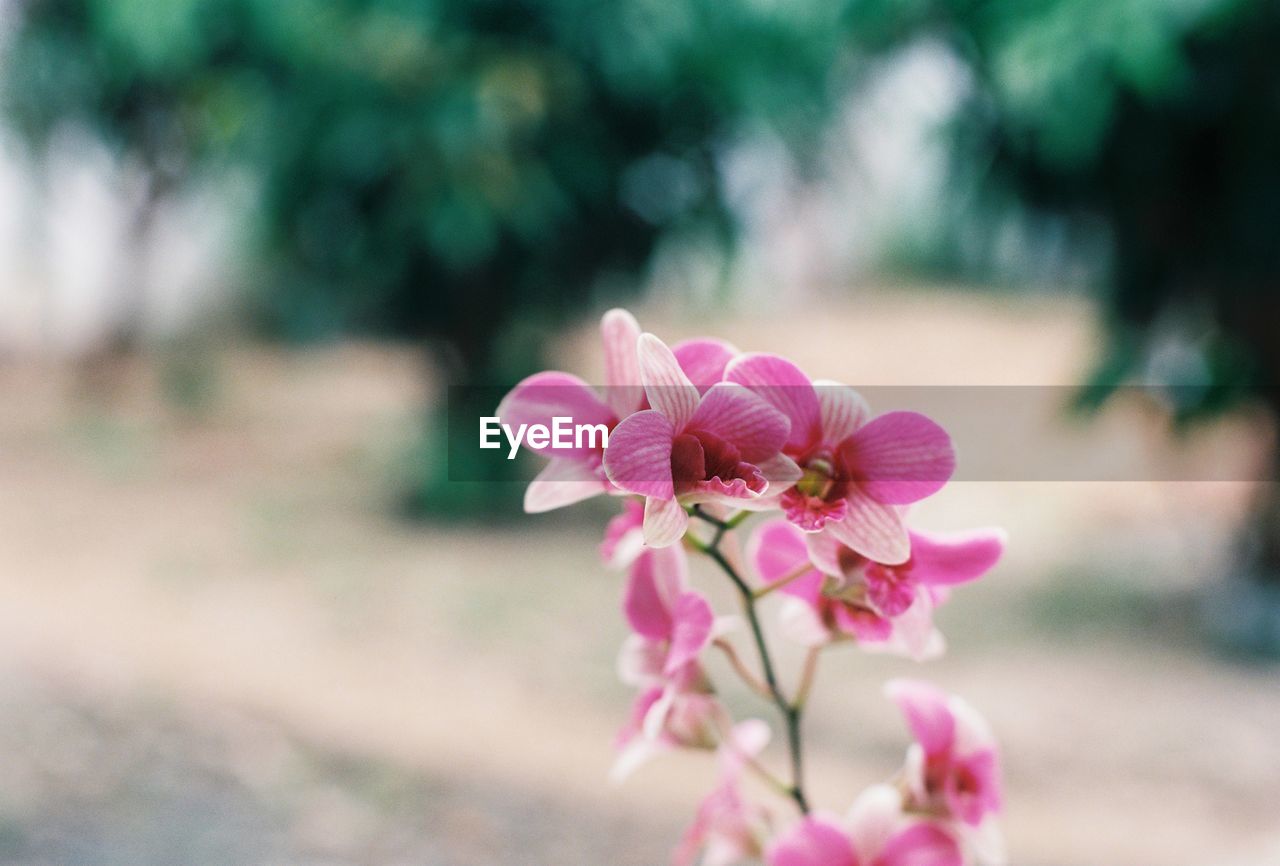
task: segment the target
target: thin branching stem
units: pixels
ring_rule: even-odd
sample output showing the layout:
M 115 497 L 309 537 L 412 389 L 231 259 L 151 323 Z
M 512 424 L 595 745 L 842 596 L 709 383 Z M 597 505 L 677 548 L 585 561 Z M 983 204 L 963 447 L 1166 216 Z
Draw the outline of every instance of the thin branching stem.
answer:
M 820 647 L 811 647 L 806 654 L 800 682 L 792 705 L 797 711 L 802 710 L 805 705 L 814 682 L 821 651 Z
M 793 582 L 813 569 L 812 565 L 807 562 L 804 562 L 778 580 L 765 586 L 753 591 L 753 598 L 757 600 L 761 599 Z
M 743 606 L 761 662 L 765 685 L 785 724 L 791 769 L 791 784 L 785 791 L 803 814 L 808 814 L 810 809 L 804 789 L 802 739 L 801 730 L 802 702 L 794 702 L 788 699 L 781 688 L 756 607 L 756 598 L 752 589 L 720 549 L 720 545 L 726 533 L 745 519 L 746 511 L 724 520 L 710 516 L 695 506 L 691 513 L 715 527 L 711 540 L 706 543 L 690 538 L 691 546 L 710 557 L 729 578 L 740 594 Z
M 765 683 L 749 669 L 738 653 L 733 644 L 723 638 L 719 638 L 714 641 L 714 645 L 724 653 L 734 670 L 739 676 L 753 691 L 766 700 L 772 700 L 773 696 Z

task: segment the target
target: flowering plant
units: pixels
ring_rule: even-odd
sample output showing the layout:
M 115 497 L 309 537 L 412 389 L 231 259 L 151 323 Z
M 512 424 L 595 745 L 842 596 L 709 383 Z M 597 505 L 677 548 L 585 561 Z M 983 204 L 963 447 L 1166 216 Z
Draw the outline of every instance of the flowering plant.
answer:
M 939 490 L 955 471 L 954 451 L 947 432 L 921 414 L 899 411 L 873 416 L 858 392 L 839 383 L 811 381 L 795 364 L 773 354 L 745 354 L 718 340 L 699 338 L 670 348 L 622 310 L 612 310 L 602 320 L 607 375 L 603 396 L 566 372 L 542 372 L 518 384 L 497 409 L 502 422 L 545 424 L 566 416 L 606 426 L 608 439 L 555 453 L 525 494 L 526 511 L 543 511 L 604 493 L 622 498 L 622 512 L 607 525 L 601 552 L 606 565 L 627 572 L 623 611 L 631 632 L 618 659 L 621 679 L 638 690 L 629 717 L 618 737 L 614 776 L 620 780 L 657 754 L 680 749 L 713 750 L 719 755 L 719 778 L 674 852 L 673 863 L 717 866 L 762 859 L 770 866 L 956 866 L 1003 861 L 1002 845 L 995 819 L 1002 806 L 998 750 L 987 725 L 968 704 L 922 681 L 893 680 L 884 687 L 914 738 L 898 774 L 863 791 L 844 817 L 813 808 L 805 788 L 802 718 L 822 652 L 843 644 L 925 660 L 944 651 L 932 614 L 955 586 L 983 576 L 1001 557 L 1005 538 L 997 529 L 944 537 L 907 528 L 905 508 Z M 712 649 L 722 652 L 747 686 L 775 708 L 785 734 L 790 767 L 785 781 L 760 758 L 771 734 L 767 723 L 754 718 L 735 723 L 717 693 L 703 660 Z M 758 666 L 750 666 L 730 636 L 740 618 L 717 616 L 707 598 L 690 584 L 688 553 L 708 557 L 736 589 Z M 782 598 L 777 623 L 781 635 L 808 649 L 794 691 L 783 690 L 759 602 L 776 591 Z M 742 557 L 734 535 L 758 511 L 777 513 L 754 530 Z M 775 795 L 759 803 L 742 784 L 750 773 Z

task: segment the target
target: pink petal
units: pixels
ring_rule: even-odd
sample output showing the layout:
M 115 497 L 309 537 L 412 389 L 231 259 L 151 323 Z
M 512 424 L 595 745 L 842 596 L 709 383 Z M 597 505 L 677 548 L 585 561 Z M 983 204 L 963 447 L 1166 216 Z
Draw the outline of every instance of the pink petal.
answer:
M 934 606 L 926 593 L 920 592 L 910 607 L 901 615 L 892 620 L 893 632 L 891 640 L 893 646 L 886 649 L 906 656 L 916 661 L 924 661 L 941 654 L 945 646 L 941 635 L 934 626 L 933 617 Z
M 800 598 L 788 596 L 779 607 L 778 621 L 781 633 L 789 640 L 801 646 L 812 647 L 825 645 L 833 639 L 833 634 L 827 626 L 813 604 Z
M 738 768 L 741 764 L 741 759 L 757 757 L 763 752 L 771 738 L 772 734 L 768 724 L 759 719 L 747 719 L 734 726 L 725 745 L 725 760 L 731 768 Z
M 832 606 L 835 622 L 840 631 L 852 637 L 860 644 L 880 644 L 891 640 L 893 636 L 893 622 L 867 609 L 846 604 Z
M 705 799 L 703 805 L 699 807 L 692 822 L 683 835 L 673 851 L 671 861 L 672 866 L 695 866 L 699 854 L 702 850 L 711 831 L 713 818 L 706 806 Z
M 680 503 L 673 498 L 664 499 L 650 497 L 646 499 L 643 529 L 645 544 L 655 548 L 664 548 L 676 543 L 682 538 L 688 526 L 689 517 Z
M 872 866 L 963 866 L 963 857 L 955 839 L 936 825 L 929 823 L 917 823 L 891 837 Z
M 988 813 L 998 812 L 1002 806 L 997 756 L 993 750 L 985 750 L 964 758 L 954 767 L 945 790 L 947 803 L 952 813 L 966 823 L 975 826 L 979 825 Z M 957 773 L 963 773 L 969 778 L 962 790 L 956 790 Z
M 697 592 L 687 591 L 680 595 L 674 606 L 671 642 L 664 673 L 670 675 L 685 665 L 695 660 L 710 642 L 715 618 L 710 606 L 704 597 Z
M 910 539 L 901 514 L 895 506 L 884 504 L 870 497 L 860 490 L 856 490 L 845 500 L 846 510 L 842 520 L 827 523 L 824 530 L 846 546 L 868 559 L 888 565 L 904 563 L 910 556 Z
M 553 458 L 539 473 L 526 489 L 523 504 L 526 513 L 540 513 L 576 503 L 606 492 L 610 487 L 591 464 L 570 459 Z
M 663 674 L 667 652 L 666 642 L 652 640 L 637 634 L 631 634 L 624 641 L 620 649 L 616 665 L 618 677 L 625 684 L 641 687 L 649 687 L 665 683 L 666 678 Z
M 801 532 L 806 545 L 809 560 L 825 574 L 841 578 L 845 576 L 844 564 L 841 560 L 843 550 L 848 557 L 847 549 L 830 533 L 820 532 L 815 533 Z
M 637 343 L 641 332 L 639 324 L 631 313 L 621 308 L 614 308 L 605 313 L 601 322 L 601 332 L 604 349 L 605 377 L 605 398 L 615 415 L 620 419 L 640 409 L 644 400 L 644 392 L 640 375 L 637 351 Z
M 698 855 L 702 852 L 714 830 L 715 821 L 717 816 L 713 806 L 713 799 L 721 792 L 717 788 L 705 799 L 696 812 L 694 819 L 672 853 L 671 866 L 695 866 L 699 861 Z M 702 861 L 705 865 L 705 856 Z
M 943 536 L 916 532 L 911 532 L 911 574 L 919 582 L 931 585 L 955 585 L 979 578 L 995 565 L 1003 553 L 1006 535 L 1001 529 L 976 530 L 962 535 Z
M 891 504 L 905 504 L 917 501 L 939 490 L 953 474 L 955 467 L 955 455 L 950 437 L 940 426 L 925 416 L 915 412 L 891 412 L 874 419 L 859 429 L 842 447 L 842 454 L 854 477 L 861 480 L 863 488 L 878 501 Z
M 849 812 L 847 821 L 855 847 L 862 858 L 874 860 L 901 823 L 903 815 L 903 793 L 891 784 L 879 783 L 866 788 L 857 798 Z
M 627 719 L 615 740 L 615 748 L 622 748 L 634 738 L 642 736 L 645 721 L 653 707 L 664 697 L 665 691 L 662 686 L 654 686 L 637 694 L 630 707 Z
M 772 404 L 786 415 L 792 424 L 786 444 L 796 448 L 805 448 L 819 439 L 821 423 L 818 397 L 811 382 L 798 367 L 785 359 L 775 355 L 760 353 L 750 353 L 734 359 L 726 368 L 725 379 L 746 386 Z
M 834 820 L 820 817 L 806 817 L 775 840 L 766 852 L 767 866 L 858 866 L 857 858 L 849 838 Z
M 629 572 L 624 598 L 624 613 L 634 632 L 652 640 L 669 639 L 674 628 L 673 605 L 682 591 L 686 577 L 682 551 L 676 551 L 680 556 L 669 555 L 666 551 L 646 550 L 636 560 Z
M 994 736 L 986 720 L 967 702 L 952 695 L 948 705 L 956 720 L 955 753 L 965 755 L 986 750 L 994 751 L 996 747 Z
M 756 827 L 765 817 L 764 810 L 747 802 L 743 797 L 739 785 L 740 768 L 736 766 L 722 770 L 720 783 L 701 801 L 692 824 L 673 853 L 672 866 L 691 866 L 696 862 L 704 866 L 731 866 L 756 857 L 759 852 Z M 739 725 L 730 735 L 731 740 L 738 735 Z M 753 724 L 750 720 L 742 725 Z
M 760 397 L 738 384 L 725 382 L 712 386 L 702 398 L 688 424 L 688 429 L 709 432 L 732 444 L 739 450 L 744 461 L 755 463 L 777 455 L 788 437 L 789 421 L 784 415 Z
M 670 742 L 647 737 L 644 733 L 644 726 L 655 705 L 664 698 L 664 691 L 660 686 L 640 694 L 634 702 L 627 722 L 616 738 L 615 747 L 619 753 L 610 772 L 611 779 L 616 783 L 623 781 L 639 767 L 658 755 L 673 748 Z
M 712 749 L 718 744 L 719 732 L 729 728 L 731 721 L 725 708 L 713 694 L 689 690 L 687 686 L 680 683 L 678 677 L 665 687 L 669 699 L 665 707 L 657 706 L 651 710 L 645 724 L 650 736 L 665 737 L 687 747 L 702 749 Z M 697 666 L 685 666 L 684 671 L 697 670 Z
M 602 559 L 608 567 L 623 568 L 631 564 L 640 551 L 642 543 L 643 503 L 632 498 L 626 498 L 623 503 L 623 511 L 608 522 L 599 550 Z
M 638 355 L 641 376 L 650 405 L 667 417 L 676 431 L 683 431 L 698 406 L 700 395 L 683 371 L 669 348 L 656 336 L 645 332 L 638 340 Z
M 845 385 L 827 380 L 814 381 L 819 405 L 823 441 L 831 443 L 842 442 L 864 424 L 870 415 L 870 410 L 865 400 L 857 391 Z
M 748 546 L 748 555 L 755 569 L 766 585 L 775 583 L 791 575 L 799 568 L 806 568 L 803 575 L 789 583 L 782 591 L 816 605 L 821 592 L 823 576 L 811 566 L 803 533 L 785 520 L 776 519 L 760 526 L 751 536 Z
M 671 450 L 674 437 L 674 428 L 666 416 L 655 410 L 645 410 L 631 415 L 618 424 L 609 438 L 609 446 L 605 449 L 603 464 L 609 479 L 622 490 L 647 496 L 670 498 L 674 493 L 671 469 Z
M 795 461 L 783 454 L 779 453 L 755 464 L 770 485 L 765 495 L 772 495 L 779 494 L 796 483 L 803 475 L 803 471 Z
M 955 741 L 956 720 L 948 705 L 948 699 L 945 693 L 928 683 L 922 681 L 905 679 L 894 679 L 885 684 L 885 692 L 905 716 L 909 729 L 928 757 L 950 752 Z
M 550 428 L 555 417 L 570 417 L 573 424 L 603 424 L 610 428 L 617 419 L 612 409 L 602 401 L 588 385 L 579 378 L 567 373 L 549 371 L 531 375 L 520 382 L 502 400 L 496 413 L 502 422 L 515 428 L 522 424 L 541 424 Z M 585 447 L 581 449 L 555 449 L 555 456 L 582 459 L 597 459 L 601 449 Z M 534 449 L 526 443 L 521 447 L 540 452 L 548 448 Z
M 694 483 L 680 494 L 685 503 L 704 502 L 720 502 L 735 508 L 739 502 L 757 499 L 764 494 L 768 486 L 767 482 L 758 471 L 748 478 L 734 478 L 726 481 L 716 477 Z
M 758 842 L 751 827 L 742 827 L 742 832 L 729 836 L 717 831 L 709 841 L 701 866 L 732 866 L 755 858 L 758 852 Z
M 666 741 L 654 740 L 641 736 L 627 741 L 627 743 L 619 748 L 618 754 L 610 770 L 610 780 L 616 784 L 624 782 L 642 766 L 674 748 L 672 744 Z
M 739 353 L 733 346 L 721 340 L 710 338 L 696 338 L 679 343 L 672 347 L 672 352 L 680 366 L 690 380 L 700 391 L 704 392 L 715 383 L 722 381 L 726 365 Z
M 644 737 L 651 739 L 663 739 L 673 743 L 675 739 L 666 728 L 680 696 L 678 692 L 671 688 L 670 684 L 663 684 L 661 697 L 650 706 L 642 721 L 641 732 Z

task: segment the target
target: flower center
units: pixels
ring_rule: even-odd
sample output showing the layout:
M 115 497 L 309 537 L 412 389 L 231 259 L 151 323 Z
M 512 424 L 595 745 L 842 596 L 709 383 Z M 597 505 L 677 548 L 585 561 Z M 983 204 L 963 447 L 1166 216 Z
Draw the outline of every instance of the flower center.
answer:
M 847 507 L 844 498 L 848 491 L 848 484 L 844 479 L 843 464 L 825 448 L 818 448 L 806 458 L 802 457 L 798 461 L 803 468 L 803 474 L 796 484 L 783 494 L 780 504 L 787 518 L 805 531 L 819 531 L 829 522 L 837 522 L 844 519 Z
M 804 473 L 794 487 L 805 495 L 825 500 L 833 490 L 835 483 L 833 476 L 833 468 L 831 462 L 823 457 L 817 457 L 807 462 Z

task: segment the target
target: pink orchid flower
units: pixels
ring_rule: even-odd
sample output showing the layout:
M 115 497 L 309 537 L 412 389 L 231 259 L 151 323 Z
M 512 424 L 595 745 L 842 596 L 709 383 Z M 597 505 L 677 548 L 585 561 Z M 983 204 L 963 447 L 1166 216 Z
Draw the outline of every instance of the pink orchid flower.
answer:
M 641 691 L 634 702 L 628 720 L 616 738 L 615 745 L 618 755 L 611 771 L 611 778 L 616 782 L 623 781 L 642 765 L 664 753 L 677 749 L 715 749 L 722 733 L 732 723 L 727 711 L 703 681 L 698 682 L 672 683 L 647 688 Z M 684 676 L 694 673 L 696 669 L 685 668 Z
M 716 627 L 716 619 L 708 602 L 700 593 L 687 588 L 687 560 L 683 549 L 678 547 L 643 550 L 631 566 L 624 598 L 624 614 L 633 632 L 624 645 L 618 666 L 623 681 L 638 686 L 664 685 L 674 683 L 680 686 L 695 684 L 701 680 L 701 673 L 693 670 L 701 653 L 712 641 Z
M 599 394 L 579 377 L 559 371 L 546 371 L 524 378 L 505 396 L 497 410 L 498 418 L 511 426 L 540 424 L 550 427 L 554 417 L 570 417 L 575 424 L 604 425 L 611 432 L 623 418 L 648 407 L 641 380 L 636 348 L 641 329 L 633 316 L 624 309 L 612 309 L 604 314 L 601 323 L 605 368 L 603 395 Z M 582 447 L 553 450 L 525 444 L 528 448 L 551 458 L 527 489 L 523 503 L 526 512 L 536 513 L 570 505 L 606 492 L 619 492 L 609 483 L 603 468 L 603 448 L 598 442 L 584 442 Z M 721 379 L 725 366 L 738 351 L 720 340 L 698 338 L 678 345 L 674 350 L 677 361 L 695 383 L 704 389 Z
M 615 428 L 603 459 L 607 476 L 619 489 L 645 496 L 643 538 L 651 548 L 671 545 L 682 537 L 690 519 L 683 506 L 700 502 L 717 502 L 742 507 L 765 496 L 771 486 L 788 487 L 799 477 L 799 467 L 780 452 L 789 432 L 787 417 L 742 386 L 721 382 L 701 393 L 681 368 L 672 351 L 657 337 L 645 333 L 638 341 L 640 373 L 651 408 L 631 415 Z
M 896 653 L 922 660 L 939 654 L 943 647 L 942 637 L 933 626 L 932 613 L 950 587 L 979 578 L 994 566 L 1003 552 L 1004 534 L 998 530 L 982 530 L 949 537 L 910 531 L 911 551 L 906 561 L 892 566 L 871 561 L 828 535 L 804 533 L 785 520 L 778 519 L 760 526 L 752 536 L 749 555 L 757 572 L 767 584 L 782 584 L 779 590 L 795 601 L 783 610 L 784 624 L 792 638 L 806 645 L 817 645 L 848 637 L 871 649 Z
M 624 600 L 624 613 L 633 633 L 624 644 L 618 663 L 621 680 L 641 688 L 630 718 L 618 738 L 619 755 L 612 774 L 618 781 L 655 756 L 674 748 L 714 748 L 722 731 L 728 728 L 728 715 L 716 698 L 699 661 L 700 655 L 726 623 L 716 619 L 704 596 L 687 588 L 687 559 L 682 547 L 644 548 L 631 564 Z
M 837 383 L 813 382 L 794 364 L 776 355 L 756 353 L 736 357 L 725 370 L 726 380 L 747 386 L 784 412 L 792 423 L 784 452 L 798 463 L 804 474 L 779 499 L 786 517 L 806 532 L 826 531 L 857 552 L 880 563 L 900 563 L 908 557 L 911 546 L 899 507 L 922 499 L 940 489 L 954 472 L 955 460 L 951 439 L 935 422 L 915 412 L 890 412 L 870 420 L 867 404 L 855 390 Z
M 922 681 L 899 679 L 886 683 L 885 692 L 900 708 L 916 741 L 908 753 L 907 780 L 912 809 L 945 816 L 975 828 L 1000 811 L 1002 800 L 997 745 L 985 721 L 964 701 Z
M 775 839 L 766 852 L 767 866 L 963 866 L 963 854 L 955 838 L 942 827 L 930 821 L 906 818 L 901 812 L 899 795 L 887 786 L 875 786 L 858 799 L 844 823 L 836 816 L 817 814 L 806 817 Z
M 762 752 L 770 737 L 769 727 L 757 718 L 736 724 L 720 750 L 720 777 L 717 785 L 701 803 L 693 821 L 674 852 L 672 866 L 689 866 L 696 861 L 705 866 L 724 866 L 759 857 L 762 852 L 761 837 L 769 815 L 763 808 L 746 800 L 741 789 L 741 780 L 745 766 Z M 696 860 L 701 851 L 702 860 Z

